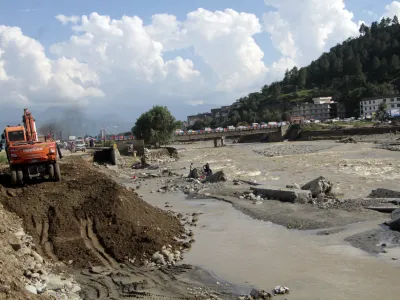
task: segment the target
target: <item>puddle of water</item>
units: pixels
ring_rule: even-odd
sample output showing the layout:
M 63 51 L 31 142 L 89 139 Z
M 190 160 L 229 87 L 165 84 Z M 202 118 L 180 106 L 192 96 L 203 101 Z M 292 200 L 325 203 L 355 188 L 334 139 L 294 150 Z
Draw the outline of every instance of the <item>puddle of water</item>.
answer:
M 271 289 L 278 285 L 288 286 L 291 290 L 291 294 L 286 299 L 318 299 L 331 300 L 346 299 L 362 299 L 378 297 L 382 299 L 397 299 L 400 292 L 400 287 L 397 283 L 400 275 L 400 268 L 361 251 L 348 245 L 334 235 L 330 236 L 317 236 L 301 231 L 294 231 L 266 222 L 255 220 L 234 209 L 229 203 L 213 200 L 185 200 L 179 195 L 160 195 L 146 194 L 143 198 L 152 204 L 163 208 L 166 201 L 170 202 L 175 212 L 203 212 L 197 227 L 193 227 L 196 242 L 186 256 L 184 262 L 199 266 L 232 283 L 240 285 L 248 283 L 262 289 Z M 362 225 L 358 223 L 352 231 L 359 231 Z

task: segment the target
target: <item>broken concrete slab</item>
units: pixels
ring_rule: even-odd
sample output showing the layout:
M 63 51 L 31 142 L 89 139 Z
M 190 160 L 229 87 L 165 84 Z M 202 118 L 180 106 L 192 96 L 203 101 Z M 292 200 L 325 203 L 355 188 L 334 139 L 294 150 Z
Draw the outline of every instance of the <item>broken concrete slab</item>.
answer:
M 331 192 L 333 186 L 331 182 L 330 182 L 322 176 L 319 177 L 313 180 L 302 186 L 302 190 L 307 190 L 311 191 L 312 195 L 312 197 L 316 197 L 320 194 L 323 193 L 327 194 Z
M 307 203 L 312 200 L 312 195 L 311 191 L 298 189 L 294 189 L 284 188 L 272 186 L 261 185 L 256 187 L 250 187 L 251 190 L 255 191 L 259 194 L 261 194 L 268 198 L 277 199 L 284 202 L 299 203 Z
M 392 213 L 395 209 L 396 211 L 397 207 L 374 207 L 370 206 L 372 207 L 367 207 L 367 209 L 372 210 L 379 212 L 386 213 Z
M 396 191 L 382 188 L 378 188 L 378 189 L 372 191 L 368 197 L 369 198 L 400 198 L 400 191 Z

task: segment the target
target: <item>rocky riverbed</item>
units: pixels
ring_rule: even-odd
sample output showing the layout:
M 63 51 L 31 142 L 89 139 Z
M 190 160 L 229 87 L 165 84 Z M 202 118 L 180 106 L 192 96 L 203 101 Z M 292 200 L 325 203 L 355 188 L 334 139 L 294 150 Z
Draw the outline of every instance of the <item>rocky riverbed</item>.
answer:
M 255 153 L 260 154 L 266 157 L 283 156 L 292 155 L 309 154 L 329 149 L 333 147 L 333 145 L 316 144 L 306 145 L 299 145 L 291 143 L 286 143 L 288 144 L 276 145 L 272 144 L 265 148 L 260 150 L 254 150 Z

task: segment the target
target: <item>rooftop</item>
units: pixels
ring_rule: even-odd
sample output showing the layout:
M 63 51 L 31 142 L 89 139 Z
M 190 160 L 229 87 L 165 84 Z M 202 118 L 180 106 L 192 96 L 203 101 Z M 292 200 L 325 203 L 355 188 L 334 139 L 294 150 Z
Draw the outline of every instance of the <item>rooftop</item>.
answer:
M 373 100 L 382 99 L 399 98 L 400 96 L 400 94 L 395 94 L 391 95 L 385 95 L 381 96 L 367 97 L 361 99 L 360 102 L 363 101 Z

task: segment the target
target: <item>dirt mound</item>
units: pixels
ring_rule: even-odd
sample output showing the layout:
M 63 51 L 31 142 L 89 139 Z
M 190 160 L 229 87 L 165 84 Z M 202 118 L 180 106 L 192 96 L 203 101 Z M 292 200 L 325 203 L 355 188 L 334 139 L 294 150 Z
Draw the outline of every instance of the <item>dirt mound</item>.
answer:
M 6 208 L 14 212 L 23 219 L 24 227 L 34 238 L 36 245 L 40 246 L 42 253 L 51 258 L 66 261 L 73 260 L 76 265 L 87 266 L 89 261 L 94 264 L 101 263 L 107 266 L 112 266 L 125 259 L 135 259 L 136 263 L 151 257 L 154 252 L 161 250 L 162 246 L 170 244 L 174 247 L 178 246 L 173 237 L 179 237 L 184 231 L 177 218 L 151 206 L 139 198 L 137 194 L 122 187 L 83 160 L 76 159 L 63 164 L 61 170 L 63 178 L 62 182 L 46 182 L 17 189 L 7 189 L 7 193 L 1 193 L 0 198 Z

